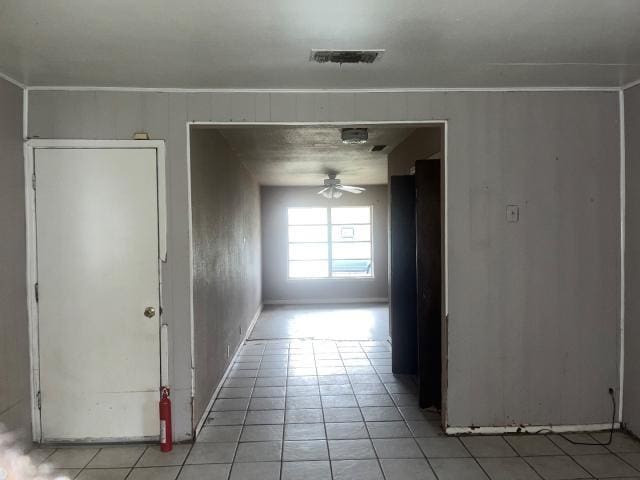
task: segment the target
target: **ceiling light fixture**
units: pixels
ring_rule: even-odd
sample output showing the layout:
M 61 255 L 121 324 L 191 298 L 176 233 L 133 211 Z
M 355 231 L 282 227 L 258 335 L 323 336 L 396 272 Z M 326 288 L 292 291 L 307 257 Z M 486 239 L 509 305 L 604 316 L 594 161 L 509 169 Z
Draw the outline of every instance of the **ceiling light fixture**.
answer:
M 368 130 L 365 128 L 343 128 L 341 131 L 341 139 L 343 144 L 363 144 L 367 142 L 368 138 Z

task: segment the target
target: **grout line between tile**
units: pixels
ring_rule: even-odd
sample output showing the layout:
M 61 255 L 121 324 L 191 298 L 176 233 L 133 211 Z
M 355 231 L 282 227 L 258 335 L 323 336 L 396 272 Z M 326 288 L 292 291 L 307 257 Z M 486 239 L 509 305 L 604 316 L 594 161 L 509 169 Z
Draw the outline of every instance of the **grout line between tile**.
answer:
M 610 453 L 632 468 L 636 471 L 640 473 L 640 469 L 637 468 L 625 459 L 622 457 L 621 457 L 619 453 L 638 453 L 636 452 L 611 452 L 610 450 Z
M 285 444 L 284 446 L 286 427 L 287 403 L 287 393 L 289 373 L 289 365 L 290 345 L 288 345 L 287 350 L 287 362 L 285 375 L 284 388 L 285 388 L 284 395 L 284 407 L 283 420 L 282 431 L 281 448 L 280 463 L 279 476 L 280 480 L 282 480 L 283 473 L 284 459 L 284 452 Z
M 327 450 L 327 455 L 331 478 L 334 479 L 333 470 L 333 465 L 331 459 L 330 451 L 328 442 L 329 442 L 328 434 L 326 426 L 326 422 L 324 416 L 324 411 L 322 397 L 320 389 L 319 380 L 318 382 L 318 391 L 320 399 L 320 403 L 322 414 L 324 433 L 325 431 L 325 439 Z M 316 373 L 317 371 L 317 362 L 315 348 L 315 344 L 312 344 L 312 348 L 314 356 L 314 363 L 316 367 Z
M 484 473 L 488 480 L 491 478 L 489 474 L 485 470 L 480 463 L 477 458 L 471 452 L 464 442 L 459 438 L 458 437 L 458 442 L 461 444 L 464 449 L 470 456 L 475 462 L 481 470 Z
M 145 446 L 141 453 L 130 468 L 129 472 L 127 474 L 123 480 L 127 480 L 133 471 L 135 467 L 142 457 L 149 447 L 147 446 Z

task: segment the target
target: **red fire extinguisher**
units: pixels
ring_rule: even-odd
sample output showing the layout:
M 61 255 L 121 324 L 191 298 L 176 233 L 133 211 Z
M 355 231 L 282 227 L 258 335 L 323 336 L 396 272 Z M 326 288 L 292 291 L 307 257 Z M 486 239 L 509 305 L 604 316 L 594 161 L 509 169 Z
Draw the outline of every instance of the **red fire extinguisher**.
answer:
M 168 452 L 172 450 L 172 433 L 171 410 L 171 402 L 169 398 L 170 390 L 168 387 L 161 387 L 161 399 L 159 403 L 160 423 L 160 448 L 162 452 Z

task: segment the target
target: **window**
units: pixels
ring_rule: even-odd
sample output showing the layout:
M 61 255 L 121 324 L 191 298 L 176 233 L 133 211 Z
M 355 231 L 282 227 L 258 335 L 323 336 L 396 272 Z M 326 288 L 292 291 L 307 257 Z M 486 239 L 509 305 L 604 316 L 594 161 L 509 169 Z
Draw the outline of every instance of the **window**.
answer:
M 297 207 L 288 209 L 288 220 L 289 278 L 367 277 L 373 277 L 371 230 L 371 206 L 362 207 Z

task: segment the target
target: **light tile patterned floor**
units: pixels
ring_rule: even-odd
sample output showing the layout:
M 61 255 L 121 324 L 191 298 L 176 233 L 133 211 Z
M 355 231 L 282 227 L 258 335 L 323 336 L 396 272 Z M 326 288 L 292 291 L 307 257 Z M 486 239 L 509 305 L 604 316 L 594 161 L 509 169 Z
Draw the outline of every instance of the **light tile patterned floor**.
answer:
M 440 428 L 438 413 L 417 409 L 416 386 L 412 378 L 391 375 L 391 351 L 388 342 L 269 340 L 246 342 L 208 417 L 206 424 L 194 445 L 176 445 L 170 454 L 161 454 L 156 446 L 129 446 L 98 448 L 35 449 L 30 455 L 38 462 L 50 462 L 71 478 L 86 480 L 330 480 L 505 480 L 640 479 L 640 443 L 618 432 L 611 446 L 577 446 L 556 435 L 532 436 L 444 437 Z M 605 434 L 572 434 L 577 441 L 607 441 Z

